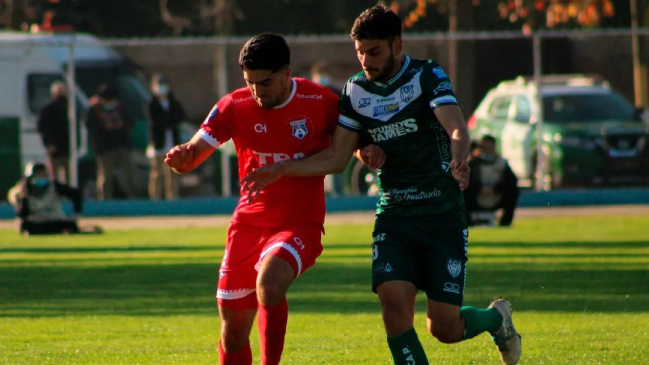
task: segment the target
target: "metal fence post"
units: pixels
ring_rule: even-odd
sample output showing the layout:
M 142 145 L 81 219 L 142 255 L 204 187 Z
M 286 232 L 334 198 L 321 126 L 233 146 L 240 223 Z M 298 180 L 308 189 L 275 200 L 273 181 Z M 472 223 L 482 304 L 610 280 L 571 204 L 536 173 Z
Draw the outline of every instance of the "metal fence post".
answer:
M 537 112 L 538 118 L 535 123 L 536 131 L 536 145 L 537 161 L 535 175 L 535 189 L 540 192 L 544 187 L 544 166 L 545 160 L 543 150 L 543 103 L 541 93 L 542 60 L 541 43 L 542 39 L 539 33 L 535 32 L 533 36 L 533 64 L 534 82 L 536 86 L 535 95 L 535 100 L 538 108 Z
M 69 177 L 68 184 L 74 187 L 78 187 L 77 141 L 77 130 L 76 95 L 75 58 L 74 41 L 74 36 L 68 45 L 69 57 L 67 68 L 68 110 L 69 134 Z

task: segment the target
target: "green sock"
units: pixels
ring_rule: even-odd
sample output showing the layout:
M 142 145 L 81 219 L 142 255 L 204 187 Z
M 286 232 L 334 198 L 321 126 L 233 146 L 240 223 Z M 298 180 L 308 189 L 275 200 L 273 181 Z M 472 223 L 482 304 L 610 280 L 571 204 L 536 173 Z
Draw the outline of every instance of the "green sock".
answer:
M 465 329 L 463 339 L 464 340 L 470 339 L 486 331 L 494 333 L 499 330 L 502 324 L 503 319 L 501 314 L 495 308 L 480 309 L 468 306 L 463 306 L 460 313 L 465 318 Z
M 410 330 L 396 337 L 387 339 L 388 344 L 394 360 L 394 365 L 416 365 L 429 364 L 425 353 L 414 328 L 411 328 Z

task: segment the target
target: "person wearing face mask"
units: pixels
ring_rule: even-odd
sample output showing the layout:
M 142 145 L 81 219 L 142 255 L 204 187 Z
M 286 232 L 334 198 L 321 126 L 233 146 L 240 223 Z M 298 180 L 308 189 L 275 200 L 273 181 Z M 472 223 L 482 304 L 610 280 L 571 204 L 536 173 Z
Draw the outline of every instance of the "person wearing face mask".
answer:
M 164 184 L 164 196 L 168 201 L 179 197 L 178 177 L 164 162 L 165 155 L 172 147 L 181 143 L 179 133 L 179 125 L 185 118 L 185 113 L 181 104 L 174 96 L 170 89 L 168 81 L 161 74 L 157 74 L 152 77 L 151 88 L 153 95 L 148 105 L 149 133 L 150 142 L 146 152 L 150 162 L 150 170 L 148 191 L 150 199 L 156 200 L 161 198 Z
M 82 196 L 79 190 L 49 178 L 46 166 L 40 162 L 26 168 L 26 178 L 21 181 L 9 191 L 8 200 L 13 205 L 20 220 L 20 233 L 25 235 L 44 234 L 77 233 L 81 232 L 76 222 L 82 210 Z M 66 198 L 72 200 L 74 212 L 73 216 L 67 216 L 63 209 L 62 202 Z
M 38 122 L 38 130 L 41 136 L 43 144 L 46 149 L 51 176 L 62 181 L 68 181 L 69 177 L 69 136 L 68 103 L 67 92 L 65 84 L 59 80 L 50 85 L 51 102 L 46 105 L 40 112 Z M 60 172 L 63 172 L 65 178 L 61 178 Z
M 121 170 L 124 178 L 120 186 L 127 198 L 133 198 L 132 185 L 134 176 L 132 163 L 130 157 L 130 132 L 132 128 L 132 122 L 127 116 L 118 98 L 118 89 L 103 83 L 99 88 L 96 97 L 93 97 L 93 103 L 90 109 L 86 123 L 90 134 L 91 145 L 96 158 L 97 168 L 97 200 L 114 199 L 114 187 L 117 171 Z
M 475 212 L 486 211 L 492 212 L 500 209 L 504 209 L 499 222 L 499 226 L 511 226 L 519 195 L 518 182 L 507 161 L 496 153 L 496 139 L 490 135 L 484 135 L 480 141 L 469 164 L 471 171 L 469 187 L 464 192 L 466 206 L 470 217 L 475 217 Z

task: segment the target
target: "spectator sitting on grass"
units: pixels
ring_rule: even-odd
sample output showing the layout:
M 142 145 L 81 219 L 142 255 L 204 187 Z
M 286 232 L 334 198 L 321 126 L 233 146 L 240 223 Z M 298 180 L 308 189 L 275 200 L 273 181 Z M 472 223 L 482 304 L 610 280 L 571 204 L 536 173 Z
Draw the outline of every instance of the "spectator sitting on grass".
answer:
M 37 163 L 27 168 L 26 177 L 9 190 L 8 197 L 9 202 L 13 205 L 20 220 L 20 233 L 26 235 L 42 234 L 81 233 L 101 233 L 101 228 L 93 227 L 89 230 L 80 229 L 77 222 L 82 210 L 82 196 L 80 190 L 49 179 L 46 166 L 41 163 Z M 71 217 L 63 211 L 62 198 L 68 198 L 73 201 L 74 213 Z

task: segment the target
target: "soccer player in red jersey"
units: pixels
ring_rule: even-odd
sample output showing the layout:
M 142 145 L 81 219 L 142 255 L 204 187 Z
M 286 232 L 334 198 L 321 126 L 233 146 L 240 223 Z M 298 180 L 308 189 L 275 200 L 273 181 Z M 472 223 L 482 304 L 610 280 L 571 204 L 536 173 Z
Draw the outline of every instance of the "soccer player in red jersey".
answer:
M 254 202 L 248 201 L 246 194 L 242 194 L 228 230 L 226 248 L 219 274 L 217 297 L 222 323 L 219 350 L 221 364 L 244 365 L 252 364 L 249 336 L 255 316 L 258 312 L 262 365 L 279 364 L 283 348 L 288 316 L 286 293 L 292 282 L 313 264 L 322 251 L 321 238 L 325 212 L 323 176 L 303 178 L 286 177 L 264 190 Z M 239 61 L 247 87 L 239 89 L 223 97 L 211 111 L 199 130 L 189 142 L 175 147 L 168 152 L 165 162 L 178 173 L 187 173 L 202 163 L 215 149 L 228 140 L 233 139 L 239 161 L 239 176 L 244 176 L 255 168 L 283 160 L 304 158 L 328 147 L 338 116 L 338 97 L 328 89 L 305 79 L 291 77 L 290 51 L 284 39 L 278 35 L 265 33 L 253 37 L 241 49 Z

